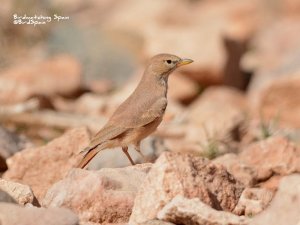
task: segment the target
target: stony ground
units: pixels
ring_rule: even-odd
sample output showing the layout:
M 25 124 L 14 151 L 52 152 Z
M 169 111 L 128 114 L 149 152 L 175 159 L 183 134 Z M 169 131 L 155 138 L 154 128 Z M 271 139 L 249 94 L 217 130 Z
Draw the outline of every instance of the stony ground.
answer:
M 12 26 L 9 15 L 17 9 L 13 1 L 5 0 L 0 8 L 1 58 L 0 84 L 0 224 L 7 225 L 77 225 L 123 224 L 138 225 L 169 225 L 174 224 L 195 225 L 300 225 L 300 106 L 300 4 L 299 0 L 260 1 L 213 0 L 191 1 L 136 1 L 132 0 L 116 1 L 49 1 L 47 8 L 71 16 L 72 23 L 49 24 L 41 29 L 25 26 Z M 163 122 L 155 133 L 143 141 L 142 150 L 148 159 L 144 161 L 133 149 L 129 151 L 138 165 L 131 166 L 126 157 L 119 149 L 106 150 L 97 156 L 89 165 L 87 170 L 73 168 L 81 159 L 79 152 L 83 150 L 119 104 L 132 92 L 139 80 L 147 59 L 160 52 L 167 52 L 194 59 L 194 63 L 172 74 L 169 81 L 169 103 Z M 40 2 L 27 13 L 39 10 L 46 14 L 50 14 Z

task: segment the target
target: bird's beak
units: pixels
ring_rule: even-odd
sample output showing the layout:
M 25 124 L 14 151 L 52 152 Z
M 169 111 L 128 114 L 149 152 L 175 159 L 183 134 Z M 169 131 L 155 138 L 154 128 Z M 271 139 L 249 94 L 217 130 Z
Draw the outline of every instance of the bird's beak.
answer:
M 189 59 L 182 59 L 177 63 L 177 67 L 178 67 L 189 64 L 193 62 L 193 60 Z

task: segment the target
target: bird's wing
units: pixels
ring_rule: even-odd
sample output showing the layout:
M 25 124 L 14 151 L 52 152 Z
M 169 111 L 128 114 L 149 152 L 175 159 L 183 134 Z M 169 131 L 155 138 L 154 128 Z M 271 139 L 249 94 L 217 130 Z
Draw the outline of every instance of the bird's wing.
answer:
M 144 126 L 152 122 L 156 119 L 163 116 L 164 113 L 167 106 L 167 100 L 164 96 L 152 102 L 149 102 L 139 107 L 134 110 L 123 110 L 123 112 L 117 113 L 115 114 L 117 115 L 112 118 L 113 123 L 117 125 L 117 121 L 122 121 L 122 127 L 131 128 L 136 128 Z
M 113 139 L 122 134 L 128 130 L 144 126 L 152 122 L 159 117 L 163 116 L 165 110 L 167 106 L 167 99 L 164 97 L 155 101 L 148 107 L 140 107 L 140 110 L 135 110 L 135 113 L 132 113 L 132 109 L 128 111 L 125 109 L 120 112 L 115 113 L 115 116 L 113 116 L 106 126 L 103 127 L 93 138 L 90 144 L 87 149 L 91 149 L 104 142 Z

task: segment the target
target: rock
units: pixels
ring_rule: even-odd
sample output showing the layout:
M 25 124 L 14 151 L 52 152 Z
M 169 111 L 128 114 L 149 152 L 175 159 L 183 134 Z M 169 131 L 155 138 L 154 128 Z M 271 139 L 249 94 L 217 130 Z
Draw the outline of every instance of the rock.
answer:
M 299 19 L 287 18 L 280 18 L 273 23 L 268 25 L 268 29 L 260 29 L 254 37 L 251 45 L 253 46 L 252 51 L 249 51 L 244 57 L 242 67 L 246 67 L 249 71 L 255 69 L 255 73 L 251 81 L 249 88 L 249 93 L 254 103 L 259 100 L 254 98 L 262 89 L 275 80 L 279 78 L 283 78 L 292 74 L 300 69 L 297 62 L 300 55 L 300 50 L 297 37 L 300 35 L 300 28 Z
M 207 158 L 209 158 L 209 154 L 206 154 L 206 150 L 198 143 L 189 141 L 187 136 L 186 138 L 186 136 L 182 138 L 165 138 L 163 141 L 163 145 L 166 149 L 171 151 L 173 152 L 186 153 L 195 154 L 201 156 L 207 156 Z M 187 127 L 179 125 L 178 128 L 180 129 L 181 126 L 182 131 L 185 131 Z M 194 131 L 196 130 L 198 129 L 194 129 Z M 220 153 L 215 153 L 218 154 Z
M 170 76 L 168 84 L 169 83 L 168 87 L 169 87 L 168 93 L 168 97 L 177 101 L 184 103 L 188 103 L 192 101 L 198 95 L 199 91 L 200 88 L 198 86 L 194 81 L 187 77 L 179 73 L 175 73 Z
M 235 209 L 234 212 L 239 215 L 245 215 L 249 217 L 251 217 L 263 211 L 269 204 L 272 199 L 273 195 L 273 192 L 267 189 L 259 188 L 245 188 L 243 192 Z
M 182 154 L 170 152 L 164 152 L 158 159 L 152 167 L 145 180 L 141 186 L 135 199 L 134 206 L 130 219 L 130 224 L 137 224 L 156 218 L 157 213 L 174 197 L 178 194 L 180 194 L 187 198 L 198 198 L 205 203 L 214 208 L 219 210 L 232 211 L 235 207 L 241 194 L 243 189 L 242 185 L 238 182 L 221 166 L 216 165 L 204 158 L 189 154 Z
M 28 203 L 35 203 L 36 200 L 30 187 L 26 185 L 10 181 L 5 180 L 0 178 L 0 189 L 6 192 L 11 196 L 13 197 L 15 201 L 22 205 L 24 205 Z
M 203 130 L 200 139 L 205 139 L 213 138 L 217 140 L 223 140 L 221 139 L 232 140 L 237 140 L 240 138 L 239 129 L 245 120 L 246 118 L 247 106 L 247 102 L 245 96 L 239 91 L 232 88 L 224 87 L 212 87 L 205 90 L 203 94 L 196 100 L 192 104 L 189 109 L 186 116 L 187 120 L 194 125 L 196 125 Z M 197 132 L 198 139 L 199 141 L 199 135 Z
M 276 119 L 272 120 L 267 120 L 261 117 L 260 118 L 254 117 L 253 117 L 245 123 L 244 130 L 244 134 L 241 141 L 240 146 L 240 148 L 243 148 L 253 143 L 254 142 L 260 141 L 268 138 L 268 137 L 276 135 L 276 136 L 280 136 L 289 137 L 290 140 L 292 136 L 292 134 L 296 137 L 295 133 L 290 130 L 282 129 L 278 126 Z M 298 138 L 293 138 L 293 140 L 297 139 Z
M 284 1 L 280 1 L 282 9 L 287 16 L 298 16 L 300 11 L 300 5 L 299 1 L 295 0 L 282 0 Z
M 238 102 L 231 104 L 229 99 L 229 101 L 222 99 L 222 95 L 227 95 L 222 92 L 222 88 L 219 90 L 213 90 L 206 92 L 212 94 L 212 100 L 210 100 L 210 94 L 205 94 L 199 97 L 199 99 L 193 102 L 189 108 L 178 113 L 171 122 L 164 122 L 159 126 L 155 135 L 163 138 L 165 147 L 171 151 L 178 152 L 185 152 L 203 156 L 212 159 L 229 152 L 233 152 L 237 150 L 237 144 L 243 134 L 242 131 L 246 119 L 245 115 L 246 109 L 241 109 L 243 106 Z M 214 95 L 219 95 L 215 100 Z M 223 106 L 228 103 L 228 107 Z M 203 101 L 200 99 L 203 97 Z M 233 90 L 232 97 L 234 94 Z
M 131 167 L 109 169 L 111 168 L 105 168 L 98 171 L 90 171 L 78 169 L 74 169 L 62 180 L 53 185 L 48 191 L 43 201 L 42 205 L 48 207 L 65 207 L 70 209 L 80 216 L 81 221 L 87 221 L 97 223 L 127 223 L 132 209 L 135 197 L 145 177 L 151 166 L 151 164 L 142 164 Z
M 158 212 L 158 218 L 165 221 L 171 222 L 177 224 L 190 225 L 188 224 L 201 225 L 203 224 L 208 225 L 221 225 L 225 224 L 238 225 L 244 225 L 248 224 L 248 220 L 244 217 L 240 217 L 228 212 L 220 211 L 214 209 L 210 207 L 197 198 L 188 199 L 180 195 L 178 195 L 174 198 Z
M 4 171 L 8 168 L 7 167 L 5 160 L 22 149 L 26 146 L 26 141 L 22 138 L 14 133 L 11 132 L 4 128 L 0 126 L 0 171 Z
M 29 148 L 19 152 L 7 160 L 9 170 L 4 174 L 3 178 L 29 185 L 32 189 L 34 194 L 40 202 L 42 200 L 44 195 L 50 186 L 65 176 L 71 168 L 78 164 L 82 156 L 78 154 L 89 144 L 90 140 L 89 134 L 86 128 L 76 128 L 67 132 L 60 137 L 48 143 L 47 145 L 35 148 Z
M 277 120 L 281 126 L 287 127 L 300 128 L 300 119 L 296 116 L 300 113 L 299 100 L 299 78 L 300 68 L 299 64 L 300 50 L 297 37 L 300 35 L 300 27 L 299 18 L 284 17 L 268 25 L 267 29 L 261 29 L 255 36 L 252 45 L 254 49 L 244 56 L 244 65 L 251 64 L 246 67 L 252 67 L 255 72 L 250 84 L 248 92 L 250 102 L 258 117 L 262 117 L 266 120 Z M 283 7 L 287 1 L 280 1 Z
M 284 176 L 280 175 L 273 175 L 272 177 L 267 180 L 263 182 L 258 183 L 259 187 L 263 188 L 268 189 L 274 192 L 278 190 L 279 184 L 281 180 Z
M 147 221 L 143 223 L 139 224 L 142 225 L 175 225 L 172 223 L 160 220 L 150 220 L 148 221 Z
M 223 165 L 233 176 L 247 187 L 253 187 L 256 185 L 267 188 L 271 190 L 277 190 L 278 180 L 283 176 L 298 172 L 300 171 L 300 149 L 293 143 L 284 137 L 278 136 L 272 136 L 267 139 L 247 145 L 242 150 L 238 155 L 234 154 L 226 154 L 215 159 L 214 162 Z
M 60 111 L 76 113 L 84 115 L 90 115 L 97 116 L 102 115 L 106 108 L 109 101 L 108 97 L 95 94 L 91 93 L 85 93 L 79 97 L 75 100 L 70 100 L 63 98 L 58 97 L 54 99 L 54 105 L 56 109 Z
M 6 192 L 1 190 L 0 191 L 0 202 L 13 203 L 17 203 L 15 199 Z
M 98 223 L 88 222 L 80 222 L 80 225 L 102 225 Z M 111 225 L 125 225 L 123 224 L 108 224 Z
M 300 148 L 294 144 L 283 137 L 278 136 L 274 136 L 265 140 L 252 144 L 247 147 L 241 152 L 239 156 L 239 160 L 248 165 L 257 171 L 257 181 L 263 181 L 269 179 L 273 174 L 284 175 L 288 175 L 296 172 L 300 172 Z
M 300 187 L 300 174 L 295 174 L 283 178 L 280 183 L 279 189 L 271 203 L 269 207 L 261 213 L 254 217 L 251 222 L 250 225 L 273 224 L 279 225 L 294 224 L 299 224 L 300 220 L 299 208 L 300 206 L 300 193 L 299 189 Z
M 99 95 L 102 94 L 106 94 L 113 90 L 113 85 L 112 81 L 107 79 L 108 80 L 95 80 L 89 83 L 87 86 L 88 89 L 92 91 L 91 92 L 95 93 Z
M 279 78 L 270 83 L 270 85 L 263 89 L 259 98 L 260 99 L 256 110 L 261 113 L 264 120 L 277 120 L 279 125 L 283 127 L 289 128 L 293 128 L 300 129 L 300 121 L 299 117 L 300 109 L 300 100 L 298 96 L 300 95 L 300 67 L 299 70 L 290 76 L 285 77 L 280 79 Z
M 228 153 L 215 159 L 214 162 L 223 165 L 227 170 L 230 174 L 231 174 L 246 187 L 253 187 L 257 182 L 257 173 L 255 169 L 254 169 L 250 166 L 242 162 L 236 154 L 232 153 Z
M 40 95 L 49 97 L 57 94 L 62 95 L 70 95 L 79 90 L 81 82 L 81 69 L 77 60 L 70 56 L 66 55 L 59 55 L 53 58 L 37 63 L 29 63 L 2 71 L 0 78 L 0 104 L 8 104 L 23 101 L 35 95 Z
M 74 213 L 67 209 L 59 208 L 48 208 L 50 209 L 31 207 L 23 207 L 12 204 L 6 203 L 0 203 L 0 218 L 1 224 L 6 225 L 15 225 L 19 224 L 26 225 L 38 224 L 39 225 L 79 225 L 79 221 L 77 217 Z

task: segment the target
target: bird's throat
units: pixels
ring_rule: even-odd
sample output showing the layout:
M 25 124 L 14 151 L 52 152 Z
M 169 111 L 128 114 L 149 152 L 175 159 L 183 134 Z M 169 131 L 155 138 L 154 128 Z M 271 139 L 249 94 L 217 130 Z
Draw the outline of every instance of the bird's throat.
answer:
M 160 76 L 158 79 L 158 81 L 160 84 L 161 85 L 167 88 L 168 86 L 168 77 L 170 76 L 166 75 L 162 75 L 164 76 Z
M 159 81 L 157 81 L 159 85 L 161 90 L 163 93 L 165 97 L 167 97 L 168 85 L 168 79 L 169 75 L 163 75 L 165 76 L 161 76 L 158 80 Z

